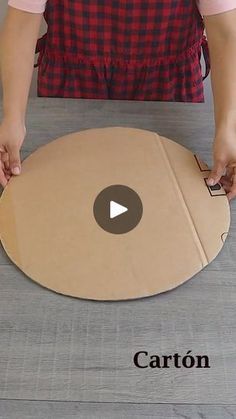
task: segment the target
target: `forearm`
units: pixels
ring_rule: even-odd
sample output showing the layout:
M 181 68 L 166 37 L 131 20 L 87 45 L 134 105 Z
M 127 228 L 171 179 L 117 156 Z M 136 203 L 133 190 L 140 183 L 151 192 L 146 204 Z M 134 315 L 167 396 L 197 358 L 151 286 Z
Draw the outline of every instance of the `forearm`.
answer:
M 3 113 L 4 119 L 12 120 L 24 123 L 29 92 L 33 71 L 35 47 L 42 17 L 42 15 L 23 12 L 8 6 L 8 12 L 0 33 L 0 64 L 1 78 L 3 93 Z
M 228 13 L 224 13 L 224 16 L 217 16 L 207 19 L 206 30 L 207 28 L 207 36 L 210 50 L 211 70 L 211 79 L 214 102 L 216 132 L 226 129 L 236 129 L 236 11 Z M 220 19 L 222 21 L 216 21 Z

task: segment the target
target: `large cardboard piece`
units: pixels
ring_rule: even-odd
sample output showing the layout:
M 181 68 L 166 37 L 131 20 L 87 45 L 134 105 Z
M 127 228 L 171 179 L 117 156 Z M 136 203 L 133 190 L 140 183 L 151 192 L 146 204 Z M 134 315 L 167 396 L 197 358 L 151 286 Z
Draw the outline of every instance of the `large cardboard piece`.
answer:
M 230 219 L 229 204 L 224 189 L 219 186 L 212 191 L 205 183 L 209 169 L 196 155 L 178 144 L 151 131 L 122 127 L 109 127 L 97 129 L 90 129 L 62 137 L 40 148 L 24 161 L 21 175 L 11 179 L 0 200 L 0 231 L 2 244 L 11 260 L 30 278 L 47 288 L 66 295 L 97 300 L 111 300 L 130 299 L 148 296 L 172 289 L 189 279 L 213 260 L 221 249 L 229 229 Z M 143 215 L 137 226 L 126 234 L 114 234 L 104 231 L 97 223 L 93 214 L 94 201 L 102 190 L 111 185 L 126 185 L 138 194 L 143 204 Z

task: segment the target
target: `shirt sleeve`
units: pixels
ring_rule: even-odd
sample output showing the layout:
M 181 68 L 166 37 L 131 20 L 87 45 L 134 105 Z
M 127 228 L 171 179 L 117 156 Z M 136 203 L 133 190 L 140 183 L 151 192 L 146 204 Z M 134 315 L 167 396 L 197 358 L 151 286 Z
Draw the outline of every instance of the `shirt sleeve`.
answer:
M 199 10 L 202 15 L 212 15 L 217 14 L 235 9 L 236 9 L 236 0 L 196 0 Z
M 47 0 L 8 0 L 8 5 L 18 9 L 21 10 L 33 13 L 43 13 L 45 9 Z

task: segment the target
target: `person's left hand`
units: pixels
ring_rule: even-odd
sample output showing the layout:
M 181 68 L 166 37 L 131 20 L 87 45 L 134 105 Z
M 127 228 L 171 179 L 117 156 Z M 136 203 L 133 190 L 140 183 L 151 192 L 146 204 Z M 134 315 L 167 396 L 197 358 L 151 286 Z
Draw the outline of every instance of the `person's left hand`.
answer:
M 214 164 L 207 181 L 208 185 L 212 186 L 219 183 L 223 186 L 227 194 L 228 199 L 230 200 L 236 197 L 236 130 L 232 129 L 228 129 L 217 133 L 213 145 L 213 158 Z

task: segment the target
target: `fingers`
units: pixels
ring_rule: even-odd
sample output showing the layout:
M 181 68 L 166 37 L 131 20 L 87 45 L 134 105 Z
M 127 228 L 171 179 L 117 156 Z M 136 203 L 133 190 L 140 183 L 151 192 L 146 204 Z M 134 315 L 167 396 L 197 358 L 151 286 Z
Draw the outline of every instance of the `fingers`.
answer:
M 227 180 L 229 179 L 221 178 L 220 184 L 221 182 L 221 184 L 227 192 L 229 191 L 232 185 L 232 181 Z
M 218 183 L 224 174 L 225 172 L 226 166 L 225 162 L 218 160 L 217 162 L 217 159 L 214 163 L 213 169 L 211 171 L 209 176 L 207 180 L 207 184 L 210 186 L 212 186 Z
M 226 172 L 226 174 L 225 175 L 221 177 L 220 182 L 223 186 L 231 186 L 232 184 L 232 177 L 234 173 L 234 169 L 232 168 L 227 167 Z
M 0 184 L 5 188 L 12 175 L 19 175 L 21 171 L 21 167 L 20 154 L 19 148 L 15 145 L 11 145 L 6 148 L 1 148 L 0 151 Z
M 217 160 L 219 161 L 215 161 L 213 168 L 207 180 L 207 185 L 211 186 L 215 185 L 217 183 L 221 183 L 227 194 L 229 201 L 235 198 L 236 198 L 236 167 L 226 167 L 225 161 L 224 163 L 221 159 L 221 161 Z
M 9 165 L 9 156 L 7 152 L 2 152 L 2 154 L 1 159 L 5 166 L 8 165 Z
M 3 188 L 5 188 L 7 184 L 9 179 L 7 179 L 7 177 L 4 172 L 3 167 L 3 165 L 1 161 L 0 162 L 0 184 L 1 184 Z
M 20 153 L 19 149 L 16 144 L 11 144 L 13 145 L 8 146 L 9 162 L 9 167 L 13 175 L 19 175 L 21 171 L 21 166 Z
M 236 168 L 234 168 L 234 173 L 233 173 L 231 185 L 227 194 L 227 196 L 230 202 L 231 198 L 232 199 L 236 198 Z

